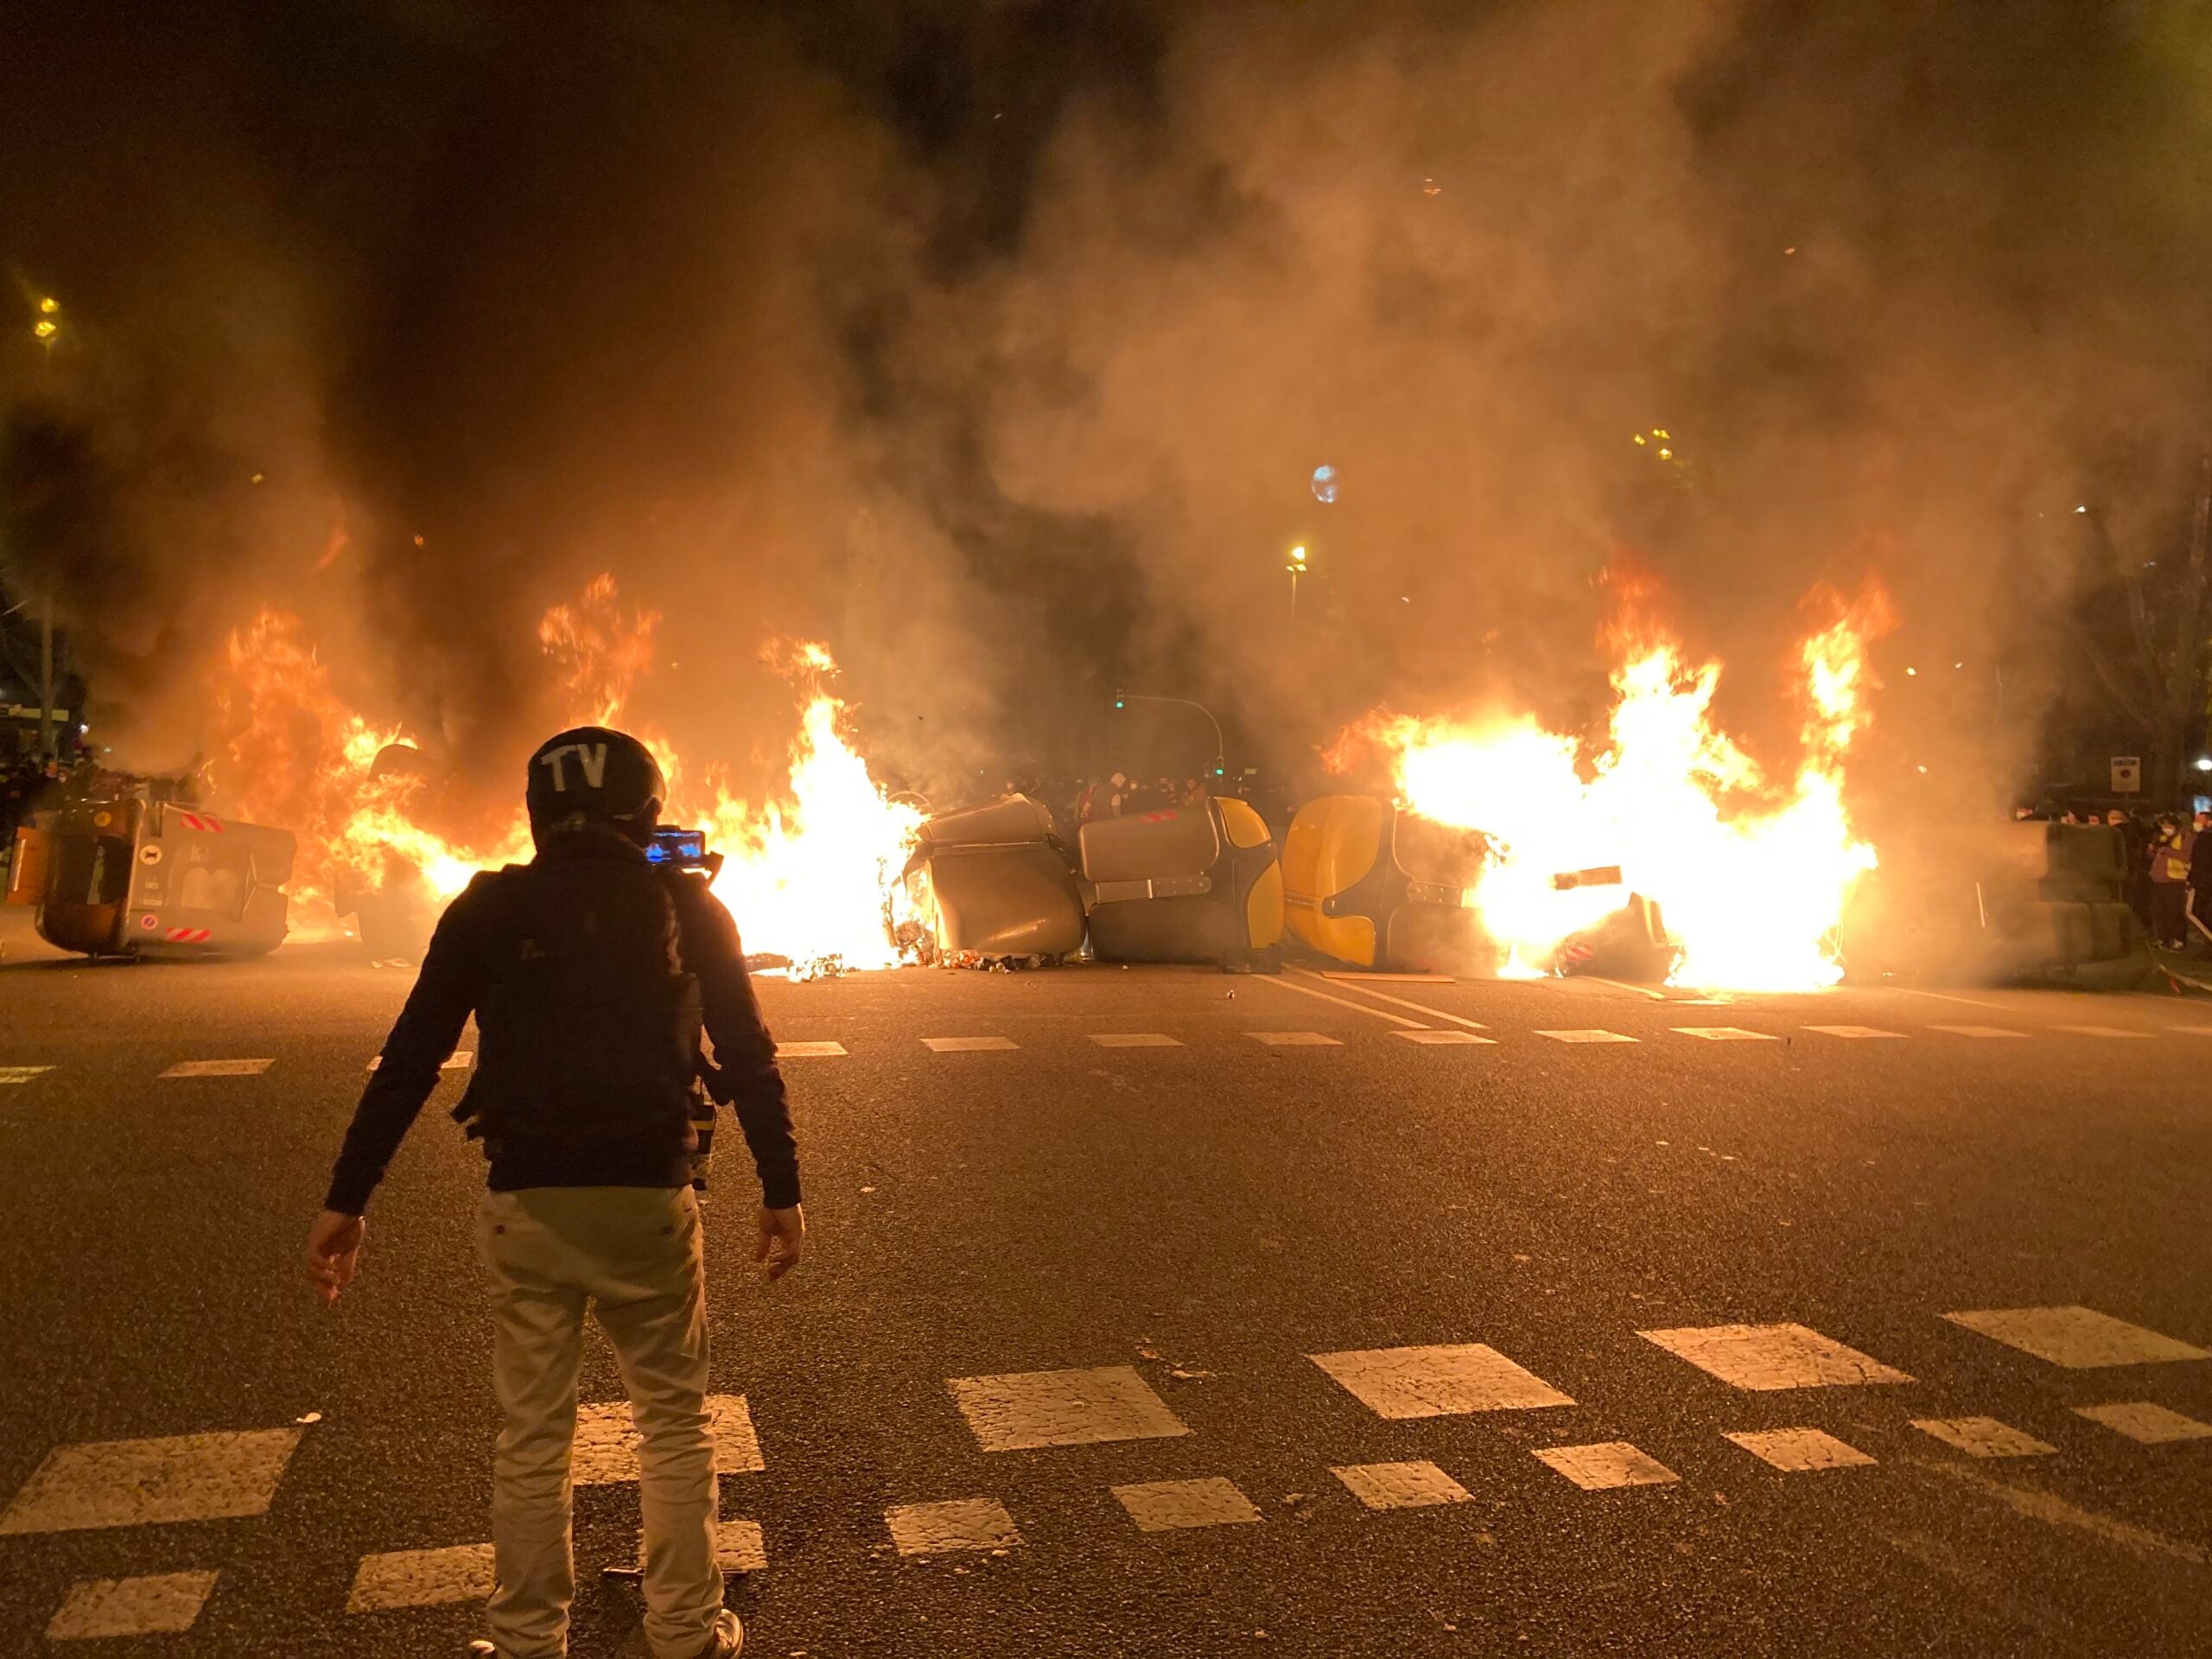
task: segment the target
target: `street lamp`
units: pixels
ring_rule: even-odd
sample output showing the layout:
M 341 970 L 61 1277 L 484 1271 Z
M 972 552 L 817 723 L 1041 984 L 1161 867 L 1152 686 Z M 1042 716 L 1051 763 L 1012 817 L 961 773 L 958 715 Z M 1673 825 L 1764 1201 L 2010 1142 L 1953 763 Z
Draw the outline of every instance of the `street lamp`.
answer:
M 1217 719 L 1205 705 L 1187 698 L 1135 694 L 1116 690 L 1114 705 L 1116 711 L 1124 710 L 1128 703 L 1138 702 L 1187 707 L 1197 710 L 1206 717 L 1215 731 L 1217 744 L 1216 763 L 1214 772 L 1216 777 L 1225 777 L 1225 741 Z
M 1286 567 L 1291 576 L 1291 611 L 1294 618 L 1295 614 L 1299 578 L 1308 572 L 1308 549 L 1301 543 L 1294 546 L 1290 550 Z
M 38 300 L 36 309 L 38 314 L 31 327 L 34 337 L 50 352 L 60 331 L 60 306 L 57 298 L 48 296 Z

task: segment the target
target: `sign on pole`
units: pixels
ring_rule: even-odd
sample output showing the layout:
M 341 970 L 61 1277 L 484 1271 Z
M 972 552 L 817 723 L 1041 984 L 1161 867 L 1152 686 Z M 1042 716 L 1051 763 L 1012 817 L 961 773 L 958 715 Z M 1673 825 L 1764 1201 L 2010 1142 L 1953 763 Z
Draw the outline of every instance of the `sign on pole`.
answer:
M 2133 794 L 2140 792 L 2142 781 L 2140 757 L 2132 756 L 2113 756 L 2110 762 L 2111 790 L 2115 794 Z

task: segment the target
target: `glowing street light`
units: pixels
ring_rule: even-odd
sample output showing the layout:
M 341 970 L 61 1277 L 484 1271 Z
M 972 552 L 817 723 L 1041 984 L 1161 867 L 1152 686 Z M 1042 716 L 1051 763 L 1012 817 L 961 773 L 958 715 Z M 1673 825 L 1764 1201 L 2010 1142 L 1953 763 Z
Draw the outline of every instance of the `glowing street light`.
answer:
M 1308 572 L 1308 549 L 1301 543 L 1290 549 L 1286 568 L 1291 576 L 1291 610 L 1294 617 L 1295 613 L 1299 578 Z
M 38 340 L 50 349 L 60 330 L 60 315 L 61 308 L 57 298 L 48 296 L 39 299 L 36 308 L 38 315 L 33 324 L 32 333 Z

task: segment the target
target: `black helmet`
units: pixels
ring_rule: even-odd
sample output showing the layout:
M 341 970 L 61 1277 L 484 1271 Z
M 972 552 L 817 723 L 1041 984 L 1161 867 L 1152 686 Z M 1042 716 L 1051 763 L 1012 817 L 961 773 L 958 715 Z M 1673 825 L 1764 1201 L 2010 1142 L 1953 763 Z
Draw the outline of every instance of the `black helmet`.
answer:
M 634 736 L 594 725 L 568 729 L 545 741 L 531 757 L 525 798 L 533 838 L 542 842 L 548 835 L 564 829 L 596 825 L 613 829 L 643 846 L 655 830 L 666 789 L 661 771 L 651 751 Z

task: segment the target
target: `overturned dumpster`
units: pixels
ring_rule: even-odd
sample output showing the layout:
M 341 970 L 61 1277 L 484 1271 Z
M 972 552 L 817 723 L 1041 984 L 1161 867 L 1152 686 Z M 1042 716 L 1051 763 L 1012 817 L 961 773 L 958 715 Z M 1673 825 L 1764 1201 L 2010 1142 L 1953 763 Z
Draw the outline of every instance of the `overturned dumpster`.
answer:
M 1083 826 L 1079 836 L 1082 871 L 1090 899 L 1090 938 L 1096 956 L 1110 962 L 1217 963 L 1227 970 L 1279 971 L 1285 918 L 1284 884 L 1271 836 L 1257 812 L 1241 798 L 1213 797 L 1203 804 L 1094 821 Z
M 245 958 L 268 953 L 286 936 L 289 901 L 281 887 L 291 875 L 296 842 L 290 831 L 238 822 L 175 803 L 124 798 L 78 803 L 20 830 L 7 902 L 35 907 L 39 934 L 55 947 L 90 956 L 184 959 Z
M 1480 972 L 1493 965 L 1496 953 L 1470 904 L 1488 847 L 1479 832 L 1453 829 L 1372 797 L 1332 796 L 1310 802 L 1295 815 L 1286 836 L 1281 860 L 1287 929 L 1303 945 L 1351 966 L 1402 971 Z
M 2134 982 L 2151 965 L 2146 940 L 2126 898 L 2126 844 L 2118 828 L 2024 822 L 1968 827 L 1929 847 L 1897 850 L 1856 891 L 1841 930 L 1847 976 L 1862 981 L 1891 977 L 1957 982 L 2040 982 L 2109 988 Z
M 1074 871 L 1047 808 L 1026 795 L 1009 795 L 970 809 L 940 815 L 924 823 L 904 874 L 914 918 L 904 944 L 926 961 L 1063 957 L 1080 950 L 1085 937 L 1084 909 Z

